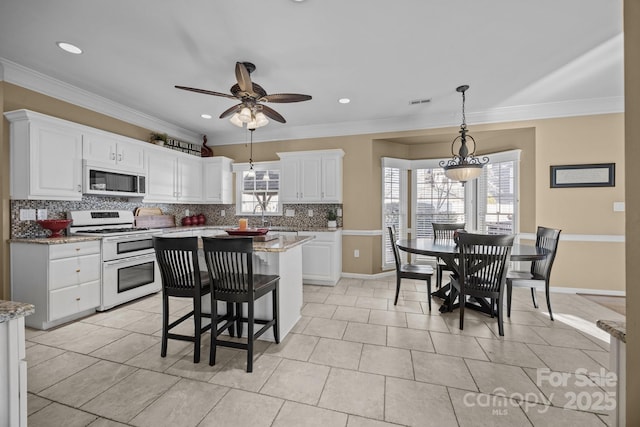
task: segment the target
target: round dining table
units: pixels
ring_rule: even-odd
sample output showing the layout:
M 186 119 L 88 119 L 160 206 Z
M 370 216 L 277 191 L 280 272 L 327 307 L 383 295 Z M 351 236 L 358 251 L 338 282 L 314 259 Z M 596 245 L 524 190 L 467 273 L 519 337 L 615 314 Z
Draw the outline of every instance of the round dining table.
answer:
M 455 275 L 459 274 L 459 269 L 457 261 L 459 254 L 459 247 L 452 239 L 416 238 L 414 239 L 400 239 L 396 242 L 398 249 L 410 253 L 421 255 L 437 257 L 443 260 L 443 261 Z M 550 253 L 547 249 L 530 245 L 518 244 L 514 244 L 510 256 L 510 261 L 534 261 L 543 259 Z M 440 312 L 444 312 L 456 307 L 453 303 L 456 297 L 451 290 L 450 283 L 438 289 L 432 295 L 444 300 L 443 304 L 440 308 Z M 480 299 L 477 301 L 479 305 L 467 303 L 466 307 L 486 312 L 491 309 L 485 302 Z

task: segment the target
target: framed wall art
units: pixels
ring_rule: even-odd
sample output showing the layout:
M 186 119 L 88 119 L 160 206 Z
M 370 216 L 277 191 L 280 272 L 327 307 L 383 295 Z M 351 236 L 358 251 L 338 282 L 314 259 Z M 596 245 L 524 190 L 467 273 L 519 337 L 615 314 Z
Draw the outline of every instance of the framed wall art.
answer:
M 562 165 L 550 166 L 550 188 L 556 188 L 594 187 L 615 187 L 615 163 L 601 163 L 599 164 L 588 164 Z

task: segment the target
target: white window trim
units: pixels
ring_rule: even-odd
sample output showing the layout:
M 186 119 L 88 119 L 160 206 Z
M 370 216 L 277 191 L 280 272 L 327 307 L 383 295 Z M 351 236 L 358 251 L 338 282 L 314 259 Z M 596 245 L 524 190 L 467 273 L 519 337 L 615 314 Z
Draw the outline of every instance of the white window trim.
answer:
M 253 213 L 241 213 L 241 207 L 242 199 L 241 195 L 242 191 L 242 172 L 250 170 L 250 163 L 232 163 L 232 172 L 236 174 L 236 215 L 249 216 L 263 216 L 260 211 Z M 257 162 L 253 163 L 253 169 L 261 171 L 272 170 L 281 170 L 281 163 L 278 161 L 268 161 L 266 162 Z M 277 205 L 277 212 L 265 212 L 264 216 L 283 216 L 283 206 L 279 196 L 279 201 Z

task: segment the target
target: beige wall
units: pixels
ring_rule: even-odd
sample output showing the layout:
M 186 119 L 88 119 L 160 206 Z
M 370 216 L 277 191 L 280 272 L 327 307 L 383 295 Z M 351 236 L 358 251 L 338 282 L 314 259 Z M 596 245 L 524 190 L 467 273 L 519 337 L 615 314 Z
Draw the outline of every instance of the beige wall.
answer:
M 625 180 L 628 184 L 626 194 L 626 276 L 627 280 L 626 319 L 627 342 L 626 347 L 626 379 L 627 383 L 626 392 L 627 409 L 626 414 L 626 421 L 628 426 L 640 426 L 640 409 L 637 404 L 640 400 L 640 367 L 638 363 L 640 359 L 640 311 L 636 308 L 640 300 L 640 288 L 637 281 L 640 276 L 640 233 L 640 194 L 634 184 L 640 182 L 640 168 L 628 167 L 626 171 Z M 640 140 L 637 125 L 640 121 L 640 81 L 638 77 L 640 73 L 640 28 L 638 24 L 640 20 L 640 3 L 636 0 L 624 0 L 625 62 L 625 124 L 626 132 L 624 149 L 626 158 L 630 165 L 640 163 Z
M 537 224 L 562 228 L 564 235 L 624 235 L 624 216 L 611 210 L 613 201 L 624 201 L 624 175 L 623 114 L 604 115 L 480 125 L 470 124 L 471 133 L 478 142 L 478 154 L 522 148 L 521 171 L 520 232 L 534 233 Z M 339 148 L 345 150 L 343 191 L 344 201 L 344 229 L 359 231 L 366 235 L 345 235 L 343 239 L 343 272 L 367 275 L 381 273 L 381 157 L 392 157 L 412 159 L 446 157 L 450 155 L 450 142 L 457 134 L 457 128 L 451 128 L 258 143 L 254 144 L 253 161 L 278 160 L 276 152 Z M 595 289 L 624 290 L 623 261 L 619 256 L 624 253 L 624 243 L 576 242 L 562 241 L 552 280 L 553 286 Z M 147 139 L 148 130 L 4 82 L 4 111 L 25 108 L 139 139 Z M 549 165 L 556 164 L 589 163 L 615 162 L 617 170 L 617 186 L 612 188 L 580 189 L 549 189 Z M 239 162 L 249 161 L 249 147 L 244 144 L 213 146 L 214 155 L 229 156 Z M 3 168 L 3 219 L 3 242 L 9 237 L 8 220 L 8 168 Z M 5 243 L 3 261 L 4 295 L 8 295 L 7 249 Z M 587 265 L 609 265 L 608 273 L 593 273 L 580 267 Z M 8 150 L 8 123 L 4 119 L 3 149 Z M 353 257 L 356 249 L 361 253 L 359 258 Z

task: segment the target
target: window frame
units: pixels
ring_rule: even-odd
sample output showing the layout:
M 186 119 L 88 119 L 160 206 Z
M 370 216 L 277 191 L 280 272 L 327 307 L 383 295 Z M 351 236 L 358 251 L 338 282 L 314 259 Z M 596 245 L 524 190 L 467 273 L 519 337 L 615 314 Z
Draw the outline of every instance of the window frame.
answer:
M 407 213 L 408 205 L 408 173 L 410 165 L 410 160 L 384 157 L 381 160 L 381 187 L 382 191 L 381 216 L 383 222 L 381 243 L 382 251 L 381 263 L 384 270 L 395 268 L 395 261 L 392 253 L 390 258 L 387 260 L 387 252 L 392 249 L 387 229 L 388 225 L 385 221 L 386 216 L 385 207 L 385 189 L 386 179 L 385 168 L 399 169 L 399 180 L 400 184 L 399 199 L 400 206 L 398 215 L 399 225 L 396 230 L 397 232 L 396 238 L 406 238 L 408 233 L 408 217 Z M 400 252 L 401 257 L 406 257 L 406 253 Z

